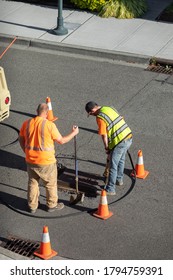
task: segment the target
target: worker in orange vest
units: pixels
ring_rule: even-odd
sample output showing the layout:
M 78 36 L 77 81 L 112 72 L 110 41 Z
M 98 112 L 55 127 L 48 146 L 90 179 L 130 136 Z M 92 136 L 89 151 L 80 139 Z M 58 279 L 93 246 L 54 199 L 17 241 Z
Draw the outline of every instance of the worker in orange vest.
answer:
M 71 133 L 65 136 L 62 136 L 55 124 L 47 119 L 49 109 L 47 103 L 43 103 L 38 105 L 37 112 L 37 116 L 24 122 L 20 130 L 19 138 L 19 142 L 21 147 L 25 154 L 25 158 L 27 166 L 28 178 L 28 204 L 30 213 L 35 213 L 38 207 L 39 203 L 39 180 L 42 179 L 46 188 L 46 199 L 47 211 L 50 212 L 63 209 L 64 205 L 63 203 L 58 203 L 57 178 L 57 168 L 55 154 L 54 142 L 57 142 L 59 144 L 64 144 L 70 141 L 73 137 L 79 133 L 79 130 L 77 126 L 73 126 Z

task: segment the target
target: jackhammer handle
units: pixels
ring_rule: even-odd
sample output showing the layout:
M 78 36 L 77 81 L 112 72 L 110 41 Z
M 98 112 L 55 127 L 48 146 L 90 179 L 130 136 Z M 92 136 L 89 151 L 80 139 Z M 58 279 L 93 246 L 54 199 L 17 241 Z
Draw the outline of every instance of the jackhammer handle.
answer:
M 135 167 L 130 153 L 127 149 L 127 153 L 129 157 L 133 170 L 134 171 L 135 171 Z
M 75 156 L 75 175 L 76 189 L 77 194 L 78 192 L 78 167 L 77 152 L 77 145 L 76 136 L 74 136 L 74 142 Z
M 78 173 L 78 169 L 77 154 L 77 135 L 75 135 L 74 138 L 74 145 L 75 159 L 75 174 L 77 177 Z M 77 126 L 78 125 L 73 126 L 76 128 Z

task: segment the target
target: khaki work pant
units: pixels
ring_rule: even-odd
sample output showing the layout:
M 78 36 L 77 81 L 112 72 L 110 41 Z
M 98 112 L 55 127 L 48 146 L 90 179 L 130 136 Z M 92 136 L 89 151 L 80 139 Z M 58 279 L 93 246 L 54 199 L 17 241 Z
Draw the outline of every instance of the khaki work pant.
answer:
M 38 208 L 38 202 L 40 193 L 39 188 L 39 182 L 41 178 L 43 182 L 46 189 L 46 203 L 47 207 L 52 208 L 56 206 L 57 204 L 58 199 L 57 182 L 57 167 L 56 163 L 48 165 L 34 165 L 27 163 L 28 181 L 28 197 L 27 195 L 28 200 L 28 204 L 29 208 L 34 210 Z

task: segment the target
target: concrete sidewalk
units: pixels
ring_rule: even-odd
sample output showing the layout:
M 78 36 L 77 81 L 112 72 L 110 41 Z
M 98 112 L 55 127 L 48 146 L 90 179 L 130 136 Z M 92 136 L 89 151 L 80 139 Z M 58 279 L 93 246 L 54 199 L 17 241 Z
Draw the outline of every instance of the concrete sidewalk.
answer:
M 80 52 L 82 49 L 84 54 L 88 51 L 93 52 L 96 56 L 100 51 L 100 57 L 103 54 L 110 55 L 119 55 L 129 57 L 132 62 L 134 58 L 142 58 L 147 59 L 153 56 L 164 59 L 173 60 L 173 24 L 155 21 L 155 19 L 173 0 L 148 0 L 149 9 L 143 18 L 121 20 L 113 18 L 106 19 L 89 12 L 70 9 L 63 9 L 64 26 L 68 29 L 68 35 L 59 36 L 50 34 L 50 30 L 56 28 L 57 24 L 57 17 L 58 13 L 57 8 L 23 3 L 23 2 L 8 1 L 0 0 L 0 37 L 1 45 L 4 41 L 8 44 L 12 38 L 17 37 L 15 44 L 22 43 L 38 47 L 42 47 L 55 49 L 60 48 L 64 50 L 68 48 L 73 52 Z

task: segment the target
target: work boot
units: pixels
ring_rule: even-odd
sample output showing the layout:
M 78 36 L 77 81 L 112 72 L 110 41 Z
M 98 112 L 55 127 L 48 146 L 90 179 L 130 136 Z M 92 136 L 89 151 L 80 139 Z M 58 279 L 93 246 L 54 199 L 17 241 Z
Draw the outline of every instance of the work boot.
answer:
M 117 195 L 116 194 L 116 192 L 107 192 L 106 190 L 106 195 L 111 196 Z
M 47 212 L 51 213 L 55 211 L 56 210 L 62 210 L 64 208 L 64 204 L 62 203 L 58 203 L 55 207 L 51 208 L 49 208 L 48 207 Z
M 29 209 L 29 212 L 32 214 L 36 213 L 36 212 L 40 205 L 40 201 L 38 201 L 38 208 L 34 209 L 31 209 L 28 205 Z
M 107 192 L 106 190 L 106 195 L 111 196 L 117 195 L 116 194 L 116 192 Z M 96 193 L 97 195 L 101 195 L 102 191 L 101 190 L 97 190 Z
M 116 181 L 116 185 L 119 186 L 123 186 L 123 181 Z
M 29 209 L 29 212 L 32 214 L 36 213 L 37 209 Z

